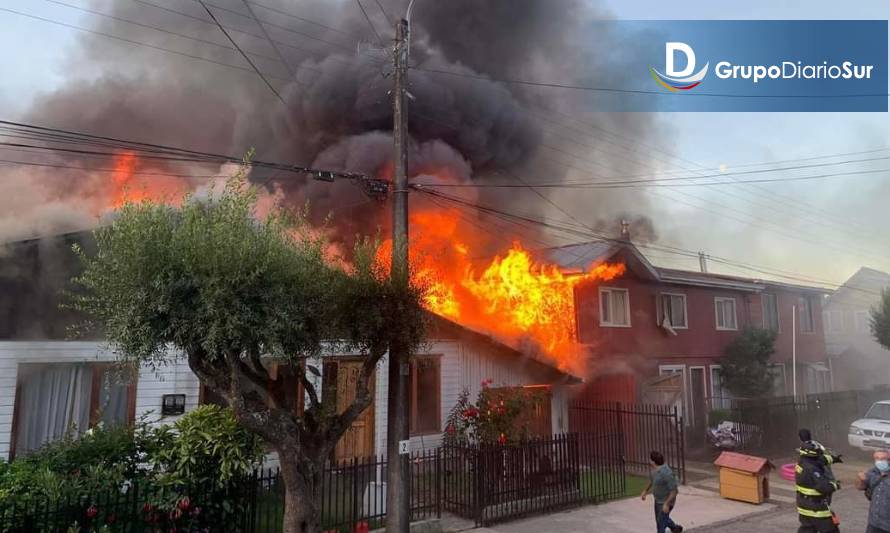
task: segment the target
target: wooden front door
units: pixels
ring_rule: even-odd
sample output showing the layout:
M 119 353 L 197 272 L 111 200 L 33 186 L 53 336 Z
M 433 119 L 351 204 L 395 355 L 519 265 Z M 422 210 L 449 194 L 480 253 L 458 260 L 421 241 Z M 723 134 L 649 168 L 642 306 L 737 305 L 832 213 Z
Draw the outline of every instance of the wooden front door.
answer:
M 324 402 L 336 407 L 338 413 L 342 412 L 354 401 L 358 379 L 363 362 L 351 360 L 335 361 L 325 362 L 323 372 L 323 387 L 322 394 Z M 375 382 L 373 373 L 369 385 L 371 391 L 372 405 L 360 415 L 341 438 L 334 451 L 334 460 L 339 461 L 347 460 L 357 457 L 369 457 L 374 455 L 374 408 L 373 403 Z

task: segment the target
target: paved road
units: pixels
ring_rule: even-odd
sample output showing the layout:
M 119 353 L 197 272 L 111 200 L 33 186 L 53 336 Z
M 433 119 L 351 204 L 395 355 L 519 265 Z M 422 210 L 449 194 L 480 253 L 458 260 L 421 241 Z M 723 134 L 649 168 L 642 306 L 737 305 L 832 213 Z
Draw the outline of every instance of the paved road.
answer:
M 746 532 L 769 533 L 794 533 L 798 525 L 796 512 L 793 504 L 783 502 L 776 508 L 766 512 L 739 518 L 727 523 L 706 526 L 689 529 L 690 533 L 739 533 Z M 841 521 L 840 530 L 844 533 L 861 533 L 866 530 L 868 509 L 869 503 L 861 492 L 854 488 L 855 471 L 860 465 L 842 467 L 842 465 L 836 465 L 836 474 L 841 480 L 843 489 L 835 495 L 832 508 L 839 514 Z

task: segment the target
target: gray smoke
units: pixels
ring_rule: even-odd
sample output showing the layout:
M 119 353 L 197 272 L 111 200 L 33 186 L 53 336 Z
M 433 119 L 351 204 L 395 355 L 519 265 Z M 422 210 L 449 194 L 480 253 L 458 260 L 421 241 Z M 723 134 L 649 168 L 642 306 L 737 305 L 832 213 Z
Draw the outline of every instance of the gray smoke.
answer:
M 389 52 L 382 49 L 354 1 L 312 0 L 260 0 L 252 6 L 286 60 L 284 65 L 240 0 L 210 0 L 213 12 L 283 96 L 284 106 L 249 68 L 196 2 L 189 0 L 93 0 L 89 8 L 118 18 L 85 17 L 98 31 L 239 67 L 229 68 L 85 33 L 71 56 L 70 84 L 36 99 L 24 122 L 234 155 L 255 146 L 257 158 L 386 177 L 392 162 Z M 410 171 L 414 176 L 444 168 L 459 182 L 548 182 L 639 173 L 642 166 L 595 132 L 597 126 L 642 139 L 658 133 L 660 126 L 650 114 L 579 114 L 596 95 L 528 87 L 496 81 L 507 77 L 620 86 L 623 71 L 610 64 L 609 36 L 589 31 L 588 23 L 604 16 L 594 4 L 581 0 L 447 0 L 418 0 L 414 13 L 410 79 L 409 128 L 411 136 Z M 308 200 L 319 219 L 331 212 L 342 237 L 388 225 L 387 211 L 349 183 L 319 183 L 302 176 L 255 170 L 252 179 L 271 188 L 277 184 L 286 201 L 296 206 Z M 646 210 L 646 201 L 631 190 L 584 196 L 555 192 L 554 201 L 590 228 L 620 214 Z M 552 207 L 528 191 L 485 189 L 472 194 L 481 203 L 533 215 L 552 215 Z M 89 199 L 95 191 L 94 178 L 78 173 L 69 180 L 41 177 L 41 191 L 53 199 Z M 393 25 L 372 2 L 365 7 L 389 48 Z M 122 18 L 219 45 L 212 45 L 125 23 Z M 177 164 L 167 168 L 209 175 L 219 170 Z M 82 157 L 69 156 L 58 158 L 80 167 L 102 164 Z M 385 1 L 388 14 L 404 13 L 407 1 Z M 137 171 L 166 170 L 159 162 L 139 161 Z M 447 70 L 485 79 L 435 74 L 427 70 Z M 283 12 L 314 21 L 308 24 Z M 419 206 L 426 200 L 414 195 Z

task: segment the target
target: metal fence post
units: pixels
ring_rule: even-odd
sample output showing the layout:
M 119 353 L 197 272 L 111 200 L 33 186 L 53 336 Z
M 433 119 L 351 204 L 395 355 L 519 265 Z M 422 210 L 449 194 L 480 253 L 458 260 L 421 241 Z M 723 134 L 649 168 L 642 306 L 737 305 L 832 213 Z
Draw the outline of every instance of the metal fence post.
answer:
M 685 458 L 685 430 L 683 417 L 679 415 L 676 405 L 674 408 L 674 417 L 678 422 L 680 433 L 680 451 L 681 473 L 681 483 L 685 485 L 687 481 L 686 477 Z
M 352 497 L 350 513 L 351 513 L 350 520 L 351 529 L 355 530 L 357 522 L 358 514 L 357 503 L 358 505 L 358 459 L 353 456 L 352 461 L 351 477 L 352 483 Z
M 436 517 L 441 519 L 442 495 L 441 459 L 442 449 L 440 448 L 435 451 L 435 488 L 436 510 Z

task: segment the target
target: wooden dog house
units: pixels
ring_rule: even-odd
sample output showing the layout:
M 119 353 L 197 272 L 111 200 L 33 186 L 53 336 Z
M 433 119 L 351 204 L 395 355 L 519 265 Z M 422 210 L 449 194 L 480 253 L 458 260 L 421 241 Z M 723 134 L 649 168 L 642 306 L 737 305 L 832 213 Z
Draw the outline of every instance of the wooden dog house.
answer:
M 723 452 L 714 463 L 719 469 L 720 495 L 724 498 L 758 504 L 762 503 L 769 498 L 769 472 L 772 466 L 767 459 L 733 452 Z

